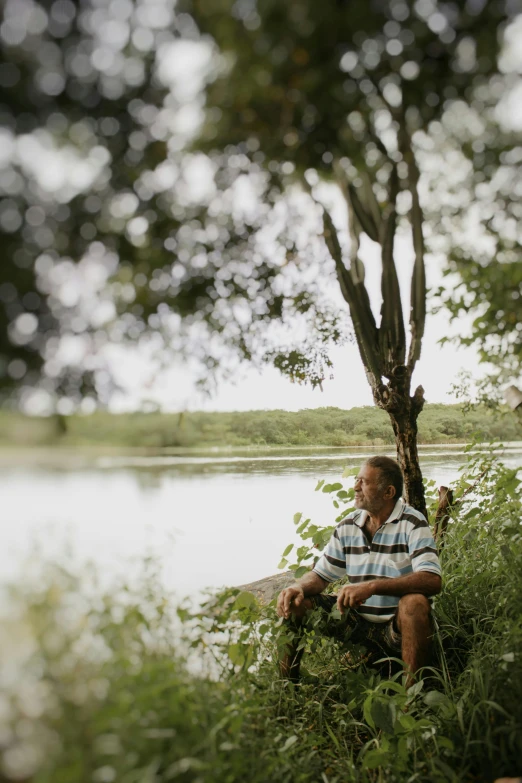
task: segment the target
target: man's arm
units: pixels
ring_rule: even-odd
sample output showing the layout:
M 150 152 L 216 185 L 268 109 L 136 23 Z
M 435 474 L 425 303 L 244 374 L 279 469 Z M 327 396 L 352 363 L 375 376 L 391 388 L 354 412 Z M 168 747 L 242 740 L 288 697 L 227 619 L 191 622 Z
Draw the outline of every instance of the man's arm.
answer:
M 287 619 L 290 617 L 292 608 L 298 608 L 306 597 L 316 595 L 322 592 L 329 583 L 320 577 L 314 570 L 305 575 L 293 585 L 285 589 L 279 594 L 277 604 L 277 611 L 278 615 Z
M 339 591 L 337 604 L 340 611 L 343 612 L 345 608 L 360 606 L 373 595 L 396 596 L 401 596 L 411 593 L 419 593 L 429 597 L 440 592 L 442 585 L 441 577 L 437 574 L 426 571 L 418 571 L 400 577 L 383 579 L 377 579 L 355 584 L 350 584 L 343 587 Z

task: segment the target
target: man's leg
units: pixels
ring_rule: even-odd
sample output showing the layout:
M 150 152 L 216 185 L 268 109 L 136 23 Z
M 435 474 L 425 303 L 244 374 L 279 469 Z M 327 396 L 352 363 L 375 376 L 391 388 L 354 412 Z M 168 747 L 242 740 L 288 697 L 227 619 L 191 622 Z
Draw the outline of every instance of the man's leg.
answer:
M 428 599 L 423 594 L 413 593 L 401 597 L 397 613 L 397 624 L 402 637 L 402 658 L 409 670 L 408 683 L 412 684 L 416 672 L 429 663 L 431 648 L 431 641 L 433 632 L 430 615 L 431 611 Z
M 299 681 L 300 662 L 305 649 L 298 649 L 302 636 L 301 632 L 304 617 L 313 607 L 311 599 L 304 599 L 299 607 L 291 606 L 292 617 L 288 622 L 288 627 L 294 629 L 294 633 L 292 639 L 285 647 L 279 659 L 279 669 L 281 677 L 288 679 L 293 682 Z

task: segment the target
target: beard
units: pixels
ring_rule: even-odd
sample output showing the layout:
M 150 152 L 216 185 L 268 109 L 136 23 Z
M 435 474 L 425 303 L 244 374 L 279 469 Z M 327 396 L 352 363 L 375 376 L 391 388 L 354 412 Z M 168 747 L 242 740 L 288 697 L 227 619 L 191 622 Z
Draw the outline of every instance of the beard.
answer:
M 382 498 L 378 497 L 369 497 L 361 495 L 355 499 L 355 503 L 356 507 L 366 511 L 371 514 L 378 513 L 382 509 L 384 504 Z

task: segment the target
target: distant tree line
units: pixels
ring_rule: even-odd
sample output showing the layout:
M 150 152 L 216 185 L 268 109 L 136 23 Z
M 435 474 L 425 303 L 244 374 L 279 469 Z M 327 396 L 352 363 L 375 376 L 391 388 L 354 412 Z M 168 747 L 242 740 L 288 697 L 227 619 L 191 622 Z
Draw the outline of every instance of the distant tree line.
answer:
M 282 410 L 236 412 L 133 413 L 116 415 L 100 411 L 89 416 L 30 418 L 10 413 L 0 413 L 0 444 L 106 446 L 162 448 L 171 447 L 229 447 L 268 446 L 272 447 L 386 445 L 394 445 L 393 431 L 386 412 L 375 407 L 367 406 L 347 410 L 331 407 L 290 412 Z M 464 411 L 461 405 L 428 404 L 419 418 L 419 442 L 425 444 L 469 441 L 476 433 L 487 440 L 513 441 L 522 439 L 522 422 L 512 415 L 479 407 L 471 411 Z

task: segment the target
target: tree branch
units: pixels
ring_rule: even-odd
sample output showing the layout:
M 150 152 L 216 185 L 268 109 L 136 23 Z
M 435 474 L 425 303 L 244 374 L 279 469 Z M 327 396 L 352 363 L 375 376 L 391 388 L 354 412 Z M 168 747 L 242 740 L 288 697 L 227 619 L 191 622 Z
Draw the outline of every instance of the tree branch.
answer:
M 381 365 L 378 350 L 378 332 L 371 308 L 368 294 L 363 281 L 358 276 L 354 281 L 354 275 L 345 267 L 342 257 L 342 252 L 336 230 L 328 211 L 323 207 L 323 213 L 324 233 L 326 244 L 335 263 L 337 275 L 342 293 L 349 306 L 359 350 L 372 387 L 379 385 L 381 377 Z
M 423 214 L 418 193 L 419 172 L 411 144 L 411 140 L 407 131 L 404 116 L 399 136 L 402 155 L 408 167 L 408 182 L 412 199 L 411 218 L 412 232 L 415 255 L 415 261 L 412 277 L 410 303 L 410 317 L 411 339 L 408 357 L 408 367 L 412 372 L 417 361 L 420 357 L 426 317 L 426 283 L 424 253 L 423 222 Z
M 388 214 L 385 219 L 384 224 L 382 243 L 382 292 L 383 302 L 381 310 L 381 324 L 379 330 L 379 343 L 384 376 L 390 378 L 394 368 L 400 365 L 404 365 L 406 350 L 406 339 L 400 291 L 393 254 L 396 225 L 396 201 L 398 190 L 398 179 L 395 165 L 392 171 L 390 181 Z

